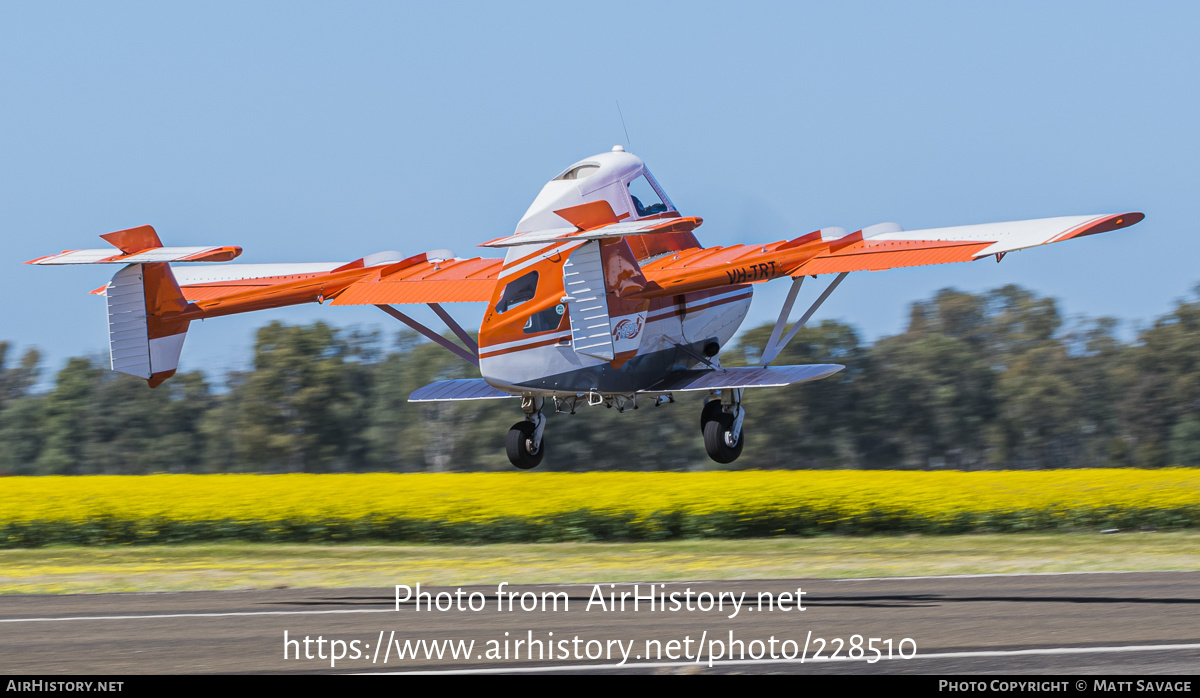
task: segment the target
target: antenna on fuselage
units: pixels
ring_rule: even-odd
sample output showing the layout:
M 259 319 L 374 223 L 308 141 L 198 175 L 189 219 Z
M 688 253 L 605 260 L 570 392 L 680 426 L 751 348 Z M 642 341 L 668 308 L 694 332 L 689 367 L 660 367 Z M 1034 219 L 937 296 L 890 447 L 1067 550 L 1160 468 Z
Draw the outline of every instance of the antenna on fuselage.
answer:
M 619 100 L 616 100 L 616 104 L 626 138 L 626 145 L 631 148 L 632 148 L 631 142 L 629 136 L 623 117 L 619 104 Z

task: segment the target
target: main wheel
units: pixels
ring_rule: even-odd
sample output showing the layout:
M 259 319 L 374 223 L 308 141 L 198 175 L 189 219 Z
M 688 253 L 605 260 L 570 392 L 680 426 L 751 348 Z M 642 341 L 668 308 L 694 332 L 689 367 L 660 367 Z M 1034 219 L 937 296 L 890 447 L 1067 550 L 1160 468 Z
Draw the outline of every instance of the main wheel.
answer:
M 703 435 L 706 425 L 711 421 L 715 420 L 721 412 L 721 401 L 717 398 L 704 404 L 700 420 L 700 430 Z
M 721 412 L 717 418 L 706 423 L 704 429 L 704 443 L 706 451 L 710 458 L 719 463 L 725 464 L 732 463 L 741 455 L 745 441 L 745 430 L 744 426 L 736 442 L 731 447 L 728 442 L 730 437 L 734 420 L 733 416 L 727 413 Z
M 520 469 L 532 469 L 541 463 L 545 451 L 545 440 L 535 448 L 534 443 L 534 433 L 537 427 L 534 423 L 527 421 L 521 421 L 514 425 L 508 433 L 506 443 L 506 451 L 508 457 L 514 466 Z

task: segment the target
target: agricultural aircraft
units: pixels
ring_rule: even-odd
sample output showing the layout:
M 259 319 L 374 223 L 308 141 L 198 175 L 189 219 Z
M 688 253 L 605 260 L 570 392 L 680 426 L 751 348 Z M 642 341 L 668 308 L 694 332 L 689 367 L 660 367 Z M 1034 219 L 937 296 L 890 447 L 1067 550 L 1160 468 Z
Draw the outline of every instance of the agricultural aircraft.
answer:
M 546 452 L 544 408 L 573 414 L 580 404 L 636 409 L 640 400 L 659 404 L 686 390 L 707 392 L 699 421 L 707 454 L 720 464 L 737 460 L 745 443 L 743 396 L 746 388 L 790 385 L 824 378 L 844 368 L 836 364 L 773 366 L 771 362 L 850 272 L 1001 258 L 1012 251 L 1124 228 L 1144 219 L 1141 213 L 1076 216 L 909 231 L 894 223 L 881 223 L 853 232 L 832 226 L 792 239 L 759 244 L 703 247 L 694 234 L 703 219 L 680 213 L 640 158 L 619 147 L 572 164 L 544 186 L 510 235 L 482 243 L 482 247 L 506 250 L 503 258 L 461 258 L 444 249 L 408 256 L 387 250 L 348 263 L 246 264 L 173 267 L 178 262 L 227 262 L 241 254 L 241 247 L 164 247 L 151 225 L 101 235 L 114 249 L 71 250 L 29 261 L 28 265 L 115 264 L 123 266 L 96 295 L 106 296 L 112 370 L 144 378 L 154 388 L 173 374 L 191 321 L 310 302 L 375 306 L 477 367 L 483 378 L 436 381 L 411 393 L 410 402 L 519 398 L 524 418 L 509 430 L 506 445 L 508 459 L 520 469 L 537 467 Z M 748 313 L 755 284 L 787 277 L 791 287 L 757 367 L 722 367 L 719 356 Z M 828 273 L 835 278 L 786 333 L 785 329 L 804 279 Z M 443 309 L 442 304 L 487 302 L 476 341 Z M 426 303 L 462 343 L 456 344 L 393 306 Z

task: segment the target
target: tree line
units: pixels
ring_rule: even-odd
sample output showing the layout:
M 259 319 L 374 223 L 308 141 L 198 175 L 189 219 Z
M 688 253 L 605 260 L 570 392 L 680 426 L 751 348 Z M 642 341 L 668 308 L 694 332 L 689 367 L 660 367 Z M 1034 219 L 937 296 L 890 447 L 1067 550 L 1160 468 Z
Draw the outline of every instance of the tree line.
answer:
M 746 391 L 745 453 L 732 466 L 718 466 L 705 456 L 698 423 L 703 393 L 676 393 L 675 403 L 656 407 L 644 398 L 636 412 L 581 406 L 574 416 L 549 413 L 544 470 L 697 470 L 718 468 L 1009 469 L 1200 466 L 1200 291 L 1127 342 L 1119 340 L 1110 317 L 1065 323 L 1053 300 L 1011 285 L 978 295 L 946 289 L 912 306 L 906 331 L 868 344 L 846 323 L 828 320 L 800 331 L 774 364 L 841 362 L 847 368 L 828 379 L 789 388 Z M 46 392 L 34 390 L 43 369 L 36 349 L 12 358 L 11 344 L 0 342 L 0 474 L 16 475 L 178 472 L 289 472 L 509 470 L 503 447 L 506 432 L 521 416 L 517 400 L 409 404 L 408 393 L 436 379 L 478 377 L 477 369 L 405 330 L 387 346 L 379 331 L 340 331 L 322 323 L 293 326 L 272 322 L 257 331 L 252 368 L 212 379 L 199 372 L 179 374 L 156 389 L 87 358 L 71 358 Z M 724 366 L 754 365 L 772 327 L 750 330 L 720 354 Z

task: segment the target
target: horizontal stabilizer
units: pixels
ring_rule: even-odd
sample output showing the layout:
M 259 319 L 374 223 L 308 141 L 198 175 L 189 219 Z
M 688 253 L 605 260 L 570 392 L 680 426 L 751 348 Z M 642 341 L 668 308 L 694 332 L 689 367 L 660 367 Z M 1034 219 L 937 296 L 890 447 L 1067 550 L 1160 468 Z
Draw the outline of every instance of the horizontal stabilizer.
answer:
M 493 240 L 479 246 L 498 248 L 532 244 L 544 244 L 569 240 L 589 240 L 661 233 L 686 232 L 693 230 L 701 225 L 703 221 L 700 217 L 681 217 L 619 222 L 585 230 L 574 228 L 559 228 L 518 234 Z
M 508 398 L 517 396 L 499 390 L 489 385 L 482 379 L 458 379 L 438 381 L 419 388 L 409 396 L 408 402 L 421 402 L 479 400 Z
M 113 249 L 98 249 L 70 250 L 28 261 L 27 264 L 42 265 L 105 264 L 130 264 L 176 262 L 222 262 L 232 260 L 241 254 L 242 248 L 235 246 L 205 247 L 160 247 L 143 250 L 132 254 L 113 254 Z
M 831 364 L 766 367 L 762 368 L 745 367 L 708 370 L 691 370 L 675 372 L 650 388 L 639 392 L 658 393 L 761 387 L 781 387 L 825 378 L 843 369 L 843 365 Z

